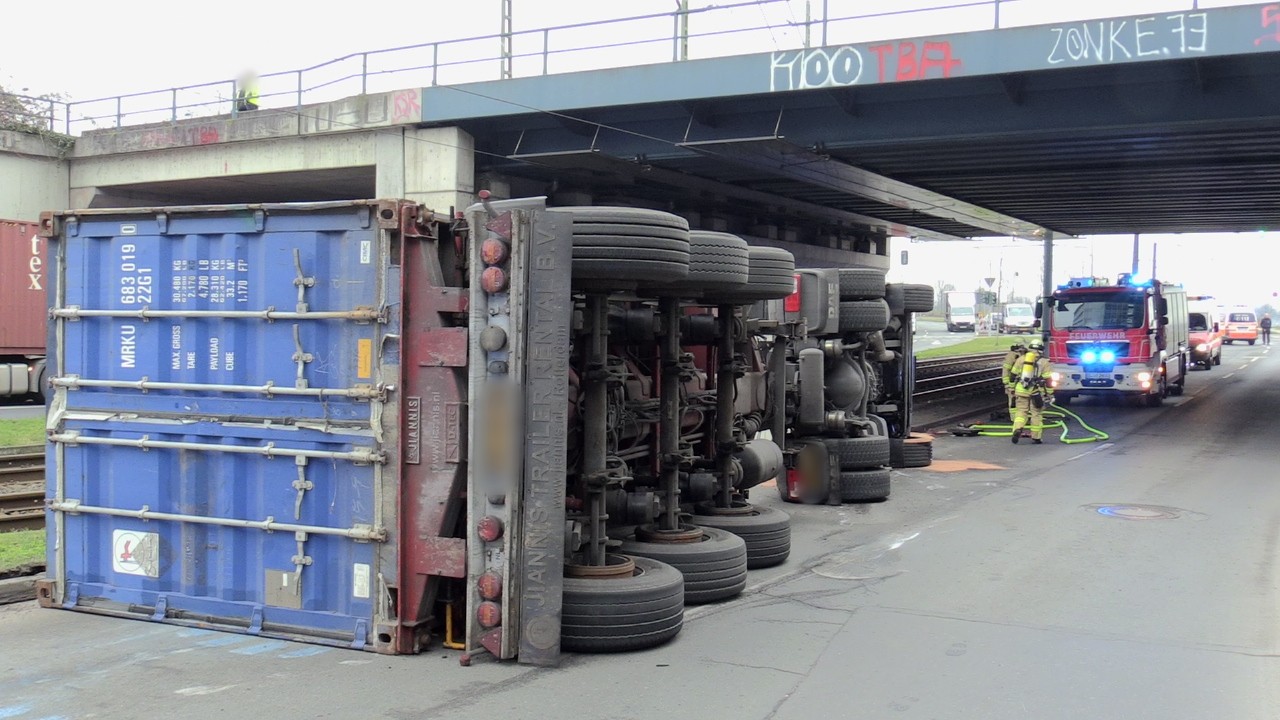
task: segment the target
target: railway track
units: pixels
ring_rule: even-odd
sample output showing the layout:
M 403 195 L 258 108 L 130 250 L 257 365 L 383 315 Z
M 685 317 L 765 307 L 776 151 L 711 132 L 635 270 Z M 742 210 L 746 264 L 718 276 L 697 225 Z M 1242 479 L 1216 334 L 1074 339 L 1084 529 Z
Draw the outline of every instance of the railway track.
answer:
M 38 529 L 44 526 L 44 450 L 42 445 L 0 449 L 0 532 L 23 529 Z M 927 402 L 941 401 L 966 395 L 999 391 L 1001 352 L 917 361 L 915 399 Z
M 917 361 L 916 370 L 915 392 L 912 398 L 930 402 L 951 399 L 971 394 L 1000 391 L 1001 384 L 1001 365 L 1005 352 L 969 355 Z
M 27 446 L 0 449 L 0 532 L 28 529 L 41 529 L 44 525 L 44 446 Z

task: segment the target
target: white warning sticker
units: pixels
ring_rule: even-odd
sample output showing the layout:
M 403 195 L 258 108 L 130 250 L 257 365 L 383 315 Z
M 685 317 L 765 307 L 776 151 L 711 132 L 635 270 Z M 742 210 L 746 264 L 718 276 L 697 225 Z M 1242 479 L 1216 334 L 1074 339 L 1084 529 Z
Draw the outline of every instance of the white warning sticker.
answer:
M 366 599 L 370 597 L 370 565 L 361 563 L 355 563 L 353 567 L 353 597 L 360 598 Z
M 368 240 L 361 241 L 360 252 L 360 260 L 361 264 L 370 264 L 371 258 L 372 243 Z
M 125 530 L 113 530 L 113 553 L 112 557 L 113 571 L 120 573 L 155 578 L 159 576 L 160 539 L 158 533 L 143 533 Z

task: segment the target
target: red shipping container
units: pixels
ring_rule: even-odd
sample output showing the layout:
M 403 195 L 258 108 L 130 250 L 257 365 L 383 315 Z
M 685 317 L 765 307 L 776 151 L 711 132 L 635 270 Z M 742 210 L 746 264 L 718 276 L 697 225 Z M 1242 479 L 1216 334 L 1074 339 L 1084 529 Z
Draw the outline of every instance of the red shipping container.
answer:
M 0 220 L 0 355 L 44 355 L 46 346 L 47 312 L 45 260 L 46 242 L 38 236 L 38 224 L 34 222 Z

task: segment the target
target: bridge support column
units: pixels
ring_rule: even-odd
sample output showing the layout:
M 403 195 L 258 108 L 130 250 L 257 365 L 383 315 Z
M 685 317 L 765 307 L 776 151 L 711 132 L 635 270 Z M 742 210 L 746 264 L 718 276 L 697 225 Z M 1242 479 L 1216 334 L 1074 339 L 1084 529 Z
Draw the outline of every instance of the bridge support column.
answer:
M 431 209 L 441 213 L 464 208 L 475 202 L 475 180 L 474 139 L 459 127 L 440 128 L 406 128 L 401 132 L 380 132 L 376 141 L 376 193 L 378 197 L 401 197 L 419 202 Z

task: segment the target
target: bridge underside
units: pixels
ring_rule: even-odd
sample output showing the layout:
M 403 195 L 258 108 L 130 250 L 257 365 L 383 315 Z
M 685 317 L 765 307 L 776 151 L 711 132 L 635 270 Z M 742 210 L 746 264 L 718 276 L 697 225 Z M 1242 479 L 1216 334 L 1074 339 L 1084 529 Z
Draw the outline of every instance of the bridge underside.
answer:
M 1280 55 L 1268 53 L 898 83 L 715 100 L 578 111 L 564 114 L 533 113 L 460 122 L 476 140 L 478 176 L 504 179 L 520 190 L 557 196 L 587 194 L 596 202 L 643 202 L 677 209 L 722 212 L 747 224 L 768 214 L 789 218 L 806 232 L 821 233 L 824 226 L 861 224 L 873 232 L 938 238 L 1010 235 L 1008 218 L 1064 234 L 1245 231 L 1280 228 Z

